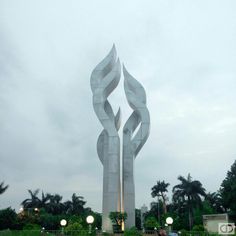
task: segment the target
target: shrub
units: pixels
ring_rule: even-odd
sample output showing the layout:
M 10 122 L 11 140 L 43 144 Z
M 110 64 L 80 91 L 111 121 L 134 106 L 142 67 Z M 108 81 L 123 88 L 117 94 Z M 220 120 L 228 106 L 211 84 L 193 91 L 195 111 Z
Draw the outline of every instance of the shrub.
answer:
M 131 228 L 124 231 L 124 236 L 142 236 L 142 233 L 141 233 L 134 227 Z
M 127 218 L 127 214 L 125 211 L 124 213 L 120 212 L 110 212 L 109 217 L 113 224 L 121 226 L 122 222 L 126 222 L 125 221 Z
M 83 229 L 81 224 L 77 222 L 76 224 L 76 222 L 74 223 L 69 224 L 66 228 L 65 226 L 65 233 L 68 233 L 70 235 L 78 235 L 79 232 Z
M 181 231 L 180 229 L 181 235 L 182 236 L 188 236 L 188 231 L 184 229 L 182 229 Z
M 36 224 L 34 224 L 28 223 L 30 224 L 26 224 L 23 228 L 23 230 L 40 230 L 41 228 L 41 226 Z
M 47 213 L 40 215 L 39 223 L 41 226 L 42 227 L 43 227 L 48 230 L 56 230 L 60 229 L 60 220 L 66 217 L 59 215 L 54 215 Z
M 159 223 L 158 223 L 156 218 L 152 216 L 149 217 L 146 219 L 145 220 L 144 226 L 146 228 L 144 229 L 153 230 L 155 227 L 158 228 L 160 227 Z
M 76 235 L 87 236 L 93 236 L 97 233 L 94 231 L 93 231 L 89 234 L 88 230 L 84 228 L 83 227 L 80 222 L 76 222 L 72 223 L 69 223 L 67 227 L 66 226 L 64 232 L 69 235 L 73 235 L 78 236 Z
M 202 226 L 204 225 L 197 225 L 193 226 L 192 232 L 193 231 L 205 231 L 204 227 Z

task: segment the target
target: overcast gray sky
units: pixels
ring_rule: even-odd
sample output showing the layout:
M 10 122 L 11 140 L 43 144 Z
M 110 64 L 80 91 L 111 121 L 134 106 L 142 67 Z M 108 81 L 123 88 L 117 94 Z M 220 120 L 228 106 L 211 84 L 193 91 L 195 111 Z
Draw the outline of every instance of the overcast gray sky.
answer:
M 0 0 L 0 180 L 11 186 L 0 198 L 0 208 L 11 206 L 18 211 L 20 203 L 28 196 L 27 189 L 35 189 L 39 188 L 45 192 L 63 194 L 63 200 L 67 200 L 74 192 L 85 197 L 87 205 L 101 212 L 102 192 L 102 166 L 96 154 L 96 142 L 102 128 L 93 110 L 90 83 L 91 70 L 104 58 L 115 42 L 118 55 L 129 71 L 144 86 L 147 96 L 147 105 L 150 111 L 151 121 L 151 132 L 147 142 L 139 154 L 135 162 L 136 196 L 136 207 L 152 202 L 150 190 L 157 180 L 164 180 L 171 184 L 169 192 L 177 182 L 177 176 L 191 173 L 192 177 L 201 181 L 207 191 L 216 191 L 236 158 L 236 13 L 236 0 L 178 0 L 107 1 L 49 0 Z M 125 99 L 122 77 L 119 86 L 108 99 L 115 111 L 121 106 L 123 124 L 131 112 Z

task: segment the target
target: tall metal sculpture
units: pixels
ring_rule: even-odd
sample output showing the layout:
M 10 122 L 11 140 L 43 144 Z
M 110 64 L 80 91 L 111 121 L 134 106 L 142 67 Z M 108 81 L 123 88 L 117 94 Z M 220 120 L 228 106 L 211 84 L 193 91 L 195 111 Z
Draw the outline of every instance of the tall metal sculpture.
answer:
M 141 149 L 145 143 L 149 135 L 150 121 L 149 113 L 146 104 L 146 96 L 145 91 L 141 84 L 130 75 L 123 65 L 124 81 L 124 87 L 127 100 L 130 106 L 133 110 L 133 112 L 128 119 L 124 126 L 123 131 L 123 176 L 122 174 L 123 179 L 122 183 L 123 189 L 122 193 L 123 197 L 122 206 L 123 211 L 127 213 L 127 220 L 125 226 L 129 228 L 135 225 L 135 196 L 134 173 L 134 160 Z M 140 126 L 137 132 L 133 138 L 133 135 L 136 129 L 140 124 Z
M 96 66 L 91 75 L 91 87 L 93 94 L 93 104 L 95 112 L 101 123 L 104 128 L 98 139 L 97 147 L 98 155 L 103 165 L 103 203 L 102 228 L 107 231 L 112 231 L 112 226 L 109 217 L 109 213 L 112 211 L 120 211 L 121 206 L 120 195 L 120 141 L 117 130 L 119 129 L 120 113 L 119 111 L 115 119 L 113 111 L 107 99 L 111 92 L 115 89 L 119 82 L 120 78 L 120 64 L 119 59 L 116 61 L 116 51 L 114 45 L 113 48 L 105 59 Z
M 95 112 L 104 129 L 98 137 L 97 146 L 97 152 L 100 160 L 103 165 L 103 200 L 102 207 L 103 211 L 102 218 L 102 229 L 108 232 L 112 232 L 112 225 L 109 216 L 109 212 L 119 211 L 127 212 L 127 220 L 125 224 L 127 229 L 135 225 L 135 198 L 134 175 L 134 160 L 140 150 L 146 141 L 149 135 L 150 119 L 148 110 L 146 106 L 146 97 L 145 92 L 141 84 L 130 75 L 123 66 L 124 79 L 124 87 L 127 100 L 133 111 L 123 128 L 123 149 L 122 158 L 123 162 L 122 181 L 122 194 L 121 192 L 120 169 L 120 139 L 118 133 L 120 126 L 120 108 L 115 116 L 110 104 L 107 99 L 110 94 L 117 86 L 120 80 L 120 63 L 118 58 L 117 60 L 115 45 L 110 52 L 95 68 L 92 73 L 90 82 L 93 95 L 93 104 Z M 133 138 L 132 137 L 138 125 L 139 129 Z M 121 195 L 122 197 L 122 210 L 121 207 Z

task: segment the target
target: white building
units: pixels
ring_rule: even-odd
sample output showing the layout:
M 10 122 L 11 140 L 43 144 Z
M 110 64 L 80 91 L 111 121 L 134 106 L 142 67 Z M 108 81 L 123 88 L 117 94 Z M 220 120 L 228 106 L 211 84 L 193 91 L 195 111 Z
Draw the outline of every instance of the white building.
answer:
M 203 215 L 203 223 L 204 227 L 208 232 L 213 233 L 218 233 L 219 222 L 220 223 L 229 223 L 229 219 L 228 214 L 212 214 L 208 215 Z

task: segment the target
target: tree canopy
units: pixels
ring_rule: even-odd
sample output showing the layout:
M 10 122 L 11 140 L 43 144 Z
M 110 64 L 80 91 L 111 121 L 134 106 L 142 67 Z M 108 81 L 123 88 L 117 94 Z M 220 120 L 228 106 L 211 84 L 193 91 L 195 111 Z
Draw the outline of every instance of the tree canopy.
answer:
M 236 160 L 231 167 L 231 169 L 227 172 L 227 176 L 226 177 L 223 181 L 221 185 L 220 192 L 222 198 L 223 204 L 226 209 L 230 211 L 234 214 L 236 214 Z
M 167 189 L 170 184 L 169 183 L 165 183 L 165 181 L 157 181 L 157 184 L 153 186 L 151 190 L 152 190 L 151 194 L 154 199 L 154 197 L 158 197 L 160 196 L 162 198 L 163 204 L 163 210 L 166 215 L 167 211 L 166 204 L 167 198 L 165 192 L 168 192 L 168 189 Z M 159 197 L 158 199 L 159 202 Z
M 4 182 L 1 182 L 0 185 L 0 194 L 2 194 L 6 191 L 9 186 L 8 185 L 4 186 Z
M 174 202 L 178 202 L 178 201 L 186 205 L 186 209 L 188 210 L 189 222 L 189 227 L 191 231 L 193 224 L 193 207 L 201 205 L 202 200 L 200 196 L 206 196 L 205 190 L 202 185 L 200 181 L 196 180 L 191 181 L 193 180 L 189 173 L 186 179 L 182 176 L 179 176 L 178 179 L 181 183 L 174 186 L 173 189 L 173 200 Z

